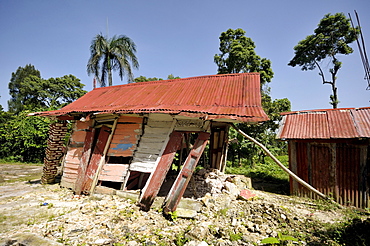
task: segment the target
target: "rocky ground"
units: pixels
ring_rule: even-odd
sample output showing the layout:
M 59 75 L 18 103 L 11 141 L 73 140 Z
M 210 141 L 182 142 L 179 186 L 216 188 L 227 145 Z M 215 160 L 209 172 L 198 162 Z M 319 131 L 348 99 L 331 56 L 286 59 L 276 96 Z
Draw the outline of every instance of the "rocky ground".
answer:
M 59 187 L 59 185 L 42 185 L 37 182 L 20 181 L 13 183 L 3 183 L 0 187 L 0 245 L 122 245 L 262 245 L 261 240 L 268 237 L 278 238 L 278 233 L 291 236 L 298 240 L 291 243 L 298 245 L 321 245 L 317 236 L 323 228 L 331 224 L 339 222 L 349 215 L 348 209 L 340 209 L 334 205 L 305 199 L 286 196 L 250 189 L 248 179 L 238 176 L 232 176 L 210 171 L 199 171 L 189 186 L 187 197 L 183 199 L 177 211 L 168 218 L 163 217 L 161 206 L 164 197 L 158 197 L 150 211 L 146 212 L 140 210 L 135 201 L 136 193 L 119 192 L 108 189 L 99 189 L 108 194 L 95 194 L 91 196 L 75 196 L 71 190 Z M 241 190 L 254 194 L 253 198 L 243 199 L 238 195 Z M 367 221 L 365 216 L 361 221 Z

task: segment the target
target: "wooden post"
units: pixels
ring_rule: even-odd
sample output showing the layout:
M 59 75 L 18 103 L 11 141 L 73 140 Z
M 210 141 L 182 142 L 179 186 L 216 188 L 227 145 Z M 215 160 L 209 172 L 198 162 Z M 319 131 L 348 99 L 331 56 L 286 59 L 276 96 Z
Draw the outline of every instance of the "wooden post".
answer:
M 105 144 L 104 151 L 103 149 L 102 155 L 100 159 L 99 164 L 93 178 L 90 190 L 90 194 L 92 194 L 94 191 L 98 181 L 98 178 L 103 166 L 105 163 L 105 158 L 107 153 L 113 136 L 117 125 L 118 119 L 117 117 L 114 121 L 112 128 L 109 132 L 110 133 L 107 140 Z M 105 127 L 104 125 L 102 128 Z
M 189 182 L 191 178 L 193 172 L 204 150 L 209 138 L 210 133 L 205 132 L 201 132 L 198 137 L 195 143 L 187 158 L 181 171 L 177 177 L 171 189 L 166 198 L 163 206 L 163 210 L 165 214 L 175 211 L 179 202 L 182 197 Z

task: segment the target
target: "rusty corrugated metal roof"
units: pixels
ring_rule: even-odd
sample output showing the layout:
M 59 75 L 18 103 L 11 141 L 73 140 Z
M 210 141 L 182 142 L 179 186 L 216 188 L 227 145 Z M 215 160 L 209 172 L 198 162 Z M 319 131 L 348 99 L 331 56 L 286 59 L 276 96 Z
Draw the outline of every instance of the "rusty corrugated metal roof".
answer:
M 283 117 L 282 124 L 281 124 L 277 138 L 284 139 L 329 139 L 352 138 L 370 138 L 370 107 L 363 108 L 353 108 L 331 109 L 292 112 L 282 113 Z
M 73 113 L 94 113 L 98 112 L 115 113 L 167 113 L 184 115 L 192 117 L 203 117 L 207 119 L 230 119 L 247 122 L 256 122 L 268 120 L 267 116 L 263 110 L 261 105 L 260 84 L 260 77 L 258 73 L 243 73 L 241 74 L 232 74 L 214 75 L 168 80 L 135 83 L 94 89 L 72 103 L 59 110 L 54 111 L 38 112 L 31 115 L 50 116 L 56 116 L 67 115 Z

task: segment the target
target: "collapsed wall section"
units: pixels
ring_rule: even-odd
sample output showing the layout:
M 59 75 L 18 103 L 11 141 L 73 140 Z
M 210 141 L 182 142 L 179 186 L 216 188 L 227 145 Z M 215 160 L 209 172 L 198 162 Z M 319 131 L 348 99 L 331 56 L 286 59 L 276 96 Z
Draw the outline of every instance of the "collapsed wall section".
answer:
M 47 146 L 45 153 L 46 154 L 44 160 L 43 172 L 41 180 L 43 184 L 47 184 L 54 183 L 57 175 L 57 170 L 63 156 L 64 152 L 64 143 L 66 134 L 68 130 L 66 122 L 61 123 L 58 122 L 50 124 L 49 129 L 49 135 L 48 139 Z

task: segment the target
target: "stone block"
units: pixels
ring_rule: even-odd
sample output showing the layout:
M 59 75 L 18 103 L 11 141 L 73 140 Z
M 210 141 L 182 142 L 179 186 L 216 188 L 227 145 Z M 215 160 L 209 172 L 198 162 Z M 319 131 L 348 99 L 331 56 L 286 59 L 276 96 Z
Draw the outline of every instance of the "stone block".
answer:
M 127 191 L 117 190 L 116 193 L 117 196 L 128 199 L 132 200 L 133 202 L 137 202 L 139 198 L 140 192 L 138 191 Z

